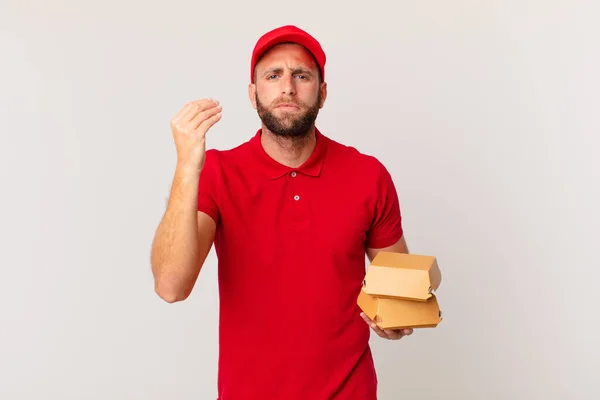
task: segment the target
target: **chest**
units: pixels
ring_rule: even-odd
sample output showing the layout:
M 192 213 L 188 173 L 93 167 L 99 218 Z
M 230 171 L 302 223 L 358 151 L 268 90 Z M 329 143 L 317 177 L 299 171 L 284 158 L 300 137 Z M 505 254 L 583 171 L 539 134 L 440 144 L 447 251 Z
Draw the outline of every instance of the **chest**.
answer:
M 357 182 L 347 179 L 324 179 L 293 172 L 276 179 L 249 180 L 241 176 L 228 187 L 237 189 L 221 193 L 219 206 L 221 215 L 220 235 L 222 243 L 255 256 L 260 252 L 265 262 L 273 262 L 277 256 L 294 257 L 303 257 L 308 263 L 318 257 L 340 260 L 347 258 L 364 258 L 364 245 L 369 228 L 373 219 L 374 199 L 371 192 Z

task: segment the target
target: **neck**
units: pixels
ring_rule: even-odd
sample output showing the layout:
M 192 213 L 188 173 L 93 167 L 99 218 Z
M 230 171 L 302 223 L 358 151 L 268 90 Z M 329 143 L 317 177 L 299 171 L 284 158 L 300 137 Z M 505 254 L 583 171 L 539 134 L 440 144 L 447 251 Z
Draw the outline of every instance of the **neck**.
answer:
M 292 168 L 296 168 L 303 164 L 311 155 L 316 145 L 316 138 L 314 125 L 310 130 L 307 135 L 297 138 L 282 137 L 272 133 L 267 128 L 262 126 L 261 143 L 266 153 L 277 162 Z

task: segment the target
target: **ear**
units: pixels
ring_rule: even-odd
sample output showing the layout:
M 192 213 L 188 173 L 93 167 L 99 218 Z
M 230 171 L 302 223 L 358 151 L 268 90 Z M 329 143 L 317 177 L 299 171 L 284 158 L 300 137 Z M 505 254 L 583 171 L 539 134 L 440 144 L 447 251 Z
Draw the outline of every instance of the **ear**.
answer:
M 248 87 L 248 93 L 249 99 L 252 105 L 255 110 L 257 109 L 256 98 L 256 86 L 254 83 L 250 83 Z
M 321 108 L 323 107 L 327 97 L 327 84 L 326 82 L 322 82 L 320 87 L 321 95 L 321 102 L 319 106 L 319 108 Z

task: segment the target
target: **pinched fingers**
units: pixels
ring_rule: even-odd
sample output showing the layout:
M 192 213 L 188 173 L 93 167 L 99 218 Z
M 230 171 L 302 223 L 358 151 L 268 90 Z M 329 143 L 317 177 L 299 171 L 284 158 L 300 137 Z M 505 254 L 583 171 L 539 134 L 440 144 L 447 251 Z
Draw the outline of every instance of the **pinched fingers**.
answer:
M 171 123 L 172 127 L 178 131 L 188 131 L 196 129 L 205 120 L 212 117 L 216 114 L 220 112 L 221 108 L 219 102 L 211 99 L 201 99 L 203 100 L 194 101 L 189 103 L 172 119 Z
M 201 128 L 205 131 L 207 130 L 215 123 L 220 119 L 222 110 L 222 106 L 217 102 L 214 106 L 208 107 L 198 112 L 193 118 L 190 122 L 190 128 L 194 130 Z

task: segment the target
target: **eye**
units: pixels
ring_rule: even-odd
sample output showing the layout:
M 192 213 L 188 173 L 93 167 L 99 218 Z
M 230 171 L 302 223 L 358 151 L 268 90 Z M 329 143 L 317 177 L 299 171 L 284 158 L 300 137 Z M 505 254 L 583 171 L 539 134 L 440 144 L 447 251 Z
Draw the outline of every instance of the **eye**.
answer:
M 273 74 L 271 75 L 270 75 L 266 78 L 269 79 L 274 79 L 279 75 Z

